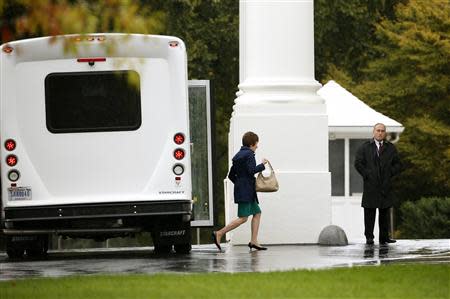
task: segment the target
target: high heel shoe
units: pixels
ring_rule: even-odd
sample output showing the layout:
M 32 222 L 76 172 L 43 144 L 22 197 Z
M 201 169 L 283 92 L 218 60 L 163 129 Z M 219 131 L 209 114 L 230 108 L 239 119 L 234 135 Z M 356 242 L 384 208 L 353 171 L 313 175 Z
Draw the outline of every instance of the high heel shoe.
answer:
M 267 250 L 267 247 L 264 247 L 253 244 L 250 242 L 249 241 L 248 246 L 250 249 L 251 250 L 253 248 L 257 250 Z
M 222 252 L 221 247 L 218 241 L 217 240 L 216 231 L 213 231 L 211 236 L 213 241 L 213 242 L 219 250 L 221 253 L 221 250 Z

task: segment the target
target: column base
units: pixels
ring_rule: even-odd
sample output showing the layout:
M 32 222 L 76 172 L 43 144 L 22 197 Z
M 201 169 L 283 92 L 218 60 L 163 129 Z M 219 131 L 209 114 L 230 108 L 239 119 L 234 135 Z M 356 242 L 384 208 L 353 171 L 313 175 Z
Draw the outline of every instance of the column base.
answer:
M 331 224 L 331 217 L 330 174 L 326 172 L 321 173 L 277 173 L 277 177 L 280 185 L 280 191 L 273 193 L 258 193 L 260 205 L 262 211 L 260 227 L 258 237 L 260 244 L 317 244 L 319 235 L 323 228 Z M 226 235 L 233 245 L 247 244 L 250 240 L 251 236 L 251 220 L 252 216 L 250 216 L 247 222 Z M 228 203 L 227 216 L 226 218 L 228 222 L 237 217 L 237 205 L 230 201 Z M 230 186 L 232 190 L 232 182 Z

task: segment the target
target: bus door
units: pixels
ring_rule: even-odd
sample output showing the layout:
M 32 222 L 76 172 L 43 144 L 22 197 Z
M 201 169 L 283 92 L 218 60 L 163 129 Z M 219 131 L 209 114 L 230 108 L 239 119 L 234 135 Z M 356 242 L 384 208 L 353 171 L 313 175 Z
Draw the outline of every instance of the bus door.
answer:
M 209 80 L 188 80 L 189 92 L 189 109 L 190 125 L 191 157 L 192 196 L 193 204 L 193 220 L 190 225 L 193 227 L 205 227 L 214 225 L 213 208 L 213 171 L 212 128 L 213 120 L 212 118 L 210 98 L 210 89 Z

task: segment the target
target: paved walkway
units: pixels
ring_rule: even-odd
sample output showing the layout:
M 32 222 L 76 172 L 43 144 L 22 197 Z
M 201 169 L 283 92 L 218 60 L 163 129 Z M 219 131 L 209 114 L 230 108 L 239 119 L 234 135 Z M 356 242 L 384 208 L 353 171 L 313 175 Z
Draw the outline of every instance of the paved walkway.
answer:
M 51 251 L 45 260 L 34 260 L 26 259 L 15 261 L 9 260 L 4 253 L 0 253 L 0 280 L 7 280 L 32 277 L 55 277 L 71 275 L 144 273 L 148 274 L 167 273 L 245 272 L 283 271 L 297 269 L 315 269 L 335 267 L 347 267 L 363 265 L 376 265 L 388 263 L 407 263 L 411 262 L 436 263 L 446 263 L 450 265 L 450 240 L 399 240 L 396 244 L 384 245 L 365 245 L 362 240 L 343 247 L 331 246 L 327 247 L 315 245 L 285 245 L 269 246 L 269 251 L 249 251 L 247 247 L 223 245 L 225 252 L 219 253 L 214 245 L 206 245 L 194 246 L 190 255 L 157 255 L 152 253 L 152 248 L 102 249 L 87 250 Z

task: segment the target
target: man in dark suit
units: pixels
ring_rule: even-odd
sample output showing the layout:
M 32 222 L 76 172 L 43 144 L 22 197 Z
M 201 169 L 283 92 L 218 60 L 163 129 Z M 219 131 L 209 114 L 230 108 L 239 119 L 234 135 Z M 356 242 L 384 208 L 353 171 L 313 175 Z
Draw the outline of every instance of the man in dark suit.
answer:
M 393 205 L 393 199 L 391 190 L 392 178 L 400 173 L 402 169 L 402 165 L 395 147 L 393 144 L 386 140 L 386 129 L 385 125 L 381 123 L 377 123 L 374 127 L 373 132 L 373 139 L 367 141 L 360 146 L 357 151 L 354 165 L 356 169 L 361 175 L 364 181 L 362 204 L 364 212 L 365 235 L 367 244 L 374 244 L 374 235 L 373 233 L 375 221 L 376 209 L 379 209 L 379 240 L 380 244 L 394 243 L 397 242 L 389 237 L 389 210 Z

